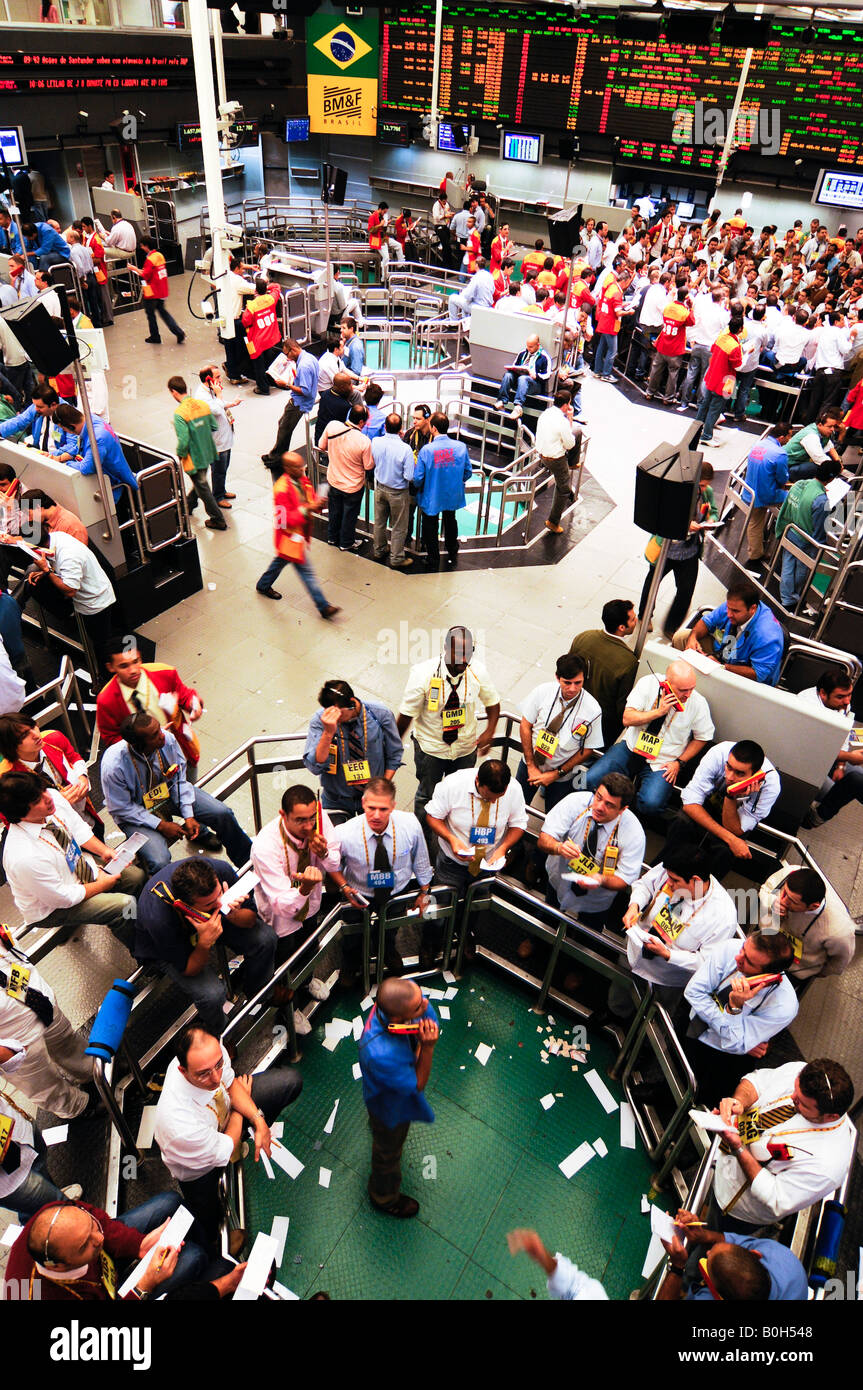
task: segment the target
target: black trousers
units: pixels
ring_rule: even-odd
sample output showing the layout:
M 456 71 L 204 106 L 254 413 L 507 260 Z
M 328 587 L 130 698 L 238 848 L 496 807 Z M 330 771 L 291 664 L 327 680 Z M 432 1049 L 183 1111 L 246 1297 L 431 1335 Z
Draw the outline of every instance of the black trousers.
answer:
M 667 573 L 673 574 L 676 588 L 675 595 L 663 625 L 663 632 L 670 637 L 681 627 L 687 615 L 696 585 L 699 567 L 699 555 L 695 555 L 686 559 L 667 561 L 663 573 L 663 579 Z M 646 575 L 639 605 L 639 618 L 643 615 L 653 576 L 652 566 Z
M 421 532 L 423 544 L 430 564 L 440 564 L 439 534 L 439 517 L 443 517 L 443 526 L 446 549 L 450 559 L 455 560 L 459 549 L 456 515 L 454 511 L 444 511 L 439 514 L 429 515 L 423 512 L 421 522 Z
M 375 1205 L 381 1207 L 393 1206 L 400 1194 L 401 1180 L 401 1155 L 410 1127 L 409 1121 L 389 1128 L 369 1112 L 369 1120 L 372 1137 L 372 1163 L 368 1186 L 369 1195 Z
M 282 455 L 289 450 L 291 438 L 303 412 L 296 406 L 291 397 L 279 421 L 276 440 L 268 456 L 268 463 L 277 464 L 281 462 Z
M 746 1054 L 734 1054 L 722 1051 L 685 1035 L 682 1040 L 685 1053 L 691 1065 L 697 1081 L 697 1097 L 699 1102 L 713 1108 L 718 1106 L 721 1099 L 733 1095 L 740 1081 L 746 1072 L 766 1064 Z

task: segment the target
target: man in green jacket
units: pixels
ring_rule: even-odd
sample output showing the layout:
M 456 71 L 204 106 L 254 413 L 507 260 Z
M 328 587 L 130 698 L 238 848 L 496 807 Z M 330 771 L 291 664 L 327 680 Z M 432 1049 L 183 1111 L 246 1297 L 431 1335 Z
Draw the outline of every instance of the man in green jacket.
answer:
M 796 432 L 785 446 L 791 482 L 814 478 L 817 465 L 829 458 L 838 461 L 839 455 L 833 442 L 834 432 L 841 419 L 840 407 L 824 407 L 818 414 L 817 419 Z
M 209 516 L 204 525 L 209 529 L 224 531 L 228 529 L 224 516 L 215 499 L 206 472 L 218 457 L 214 437 L 217 427 L 216 419 L 205 402 L 190 397 L 184 378 L 174 375 L 167 383 L 168 389 L 178 405 L 173 418 L 179 461 L 190 477 L 193 493 L 186 496 L 190 512 L 195 509 L 198 499 L 202 501 Z
M 815 547 L 803 536 L 810 537 L 819 545 L 826 544 L 826 517 L 831 509 L 825 485 L 841 473 L 841 463 L 828 459 L 816 466 L 815 477 L 802 479 L 793 484 L 778 514 L 775 531 L 778 540 L 790 529 L 789 540 L 799 549 L 810 556 L 816 554 Z M 810 573 L 806 564 L 785 549 L 782 554 L 780 585 L 780 601 L 785 609 L 793 611 L 799 602 L 801 589 Z

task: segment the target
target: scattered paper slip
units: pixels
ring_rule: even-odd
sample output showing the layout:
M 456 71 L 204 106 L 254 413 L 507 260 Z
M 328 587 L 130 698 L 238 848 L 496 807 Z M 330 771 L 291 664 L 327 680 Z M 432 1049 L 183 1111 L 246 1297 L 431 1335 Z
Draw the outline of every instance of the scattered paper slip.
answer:
M 284 1301 L 300 1301 L 299 1296 L 291 1291 L 286 1286 L 275 1280 L 272 1285 L 273 1291 Z
M 442 977 L 445 982 L 450 985 L 454 985 L 456 982 L 456 978 L 453 972 L 449 970 L 444 970 L 442 973 Z
M 564 1160 L 558 1166 L 565 1177 L 569 1179 L 591 1160 L 595 1155 L 593 1147 L 589 1142 L 585 1141 Z
M 284 1128 L 284 1121 L 279 1120 L 270 1125 L 270 1132 L 272 1137 L 280 1140 L 283 1138 Z
M 403 957 L 403 966 L 408 967 L 413 967 L 419 965 L 419 955 L 407 956 Z
M 273 1237 L 260 1232 L 257 1236 L 242 1279 L 233 1296 L 234 1301 L 256 1301 L 262 1294 L 276 1256 L 277 1244 Z
M 493 1051 L 492 1047 L 484 1043 L 479 1043 L 476 1048 L 475 1055 L 476 1060 L 485 1066 Z
M 319 1173 L 319 1185 L 325 1188 L 329 1188 L 332 1175 L 332 1171 L 324 1167 L 321 1167 Z
M 364 1021 L 361 1015 L 357 1015 L 352 1021 L 353 1029 L 353 1037 L 355 1041 L 358 1041 L 362 1034 L 364 1026 Z
M 194 1220 L 193 1214 L 182 1204 L 170 1219 L 166 1228 L 156 1243 L 136 1265 L 116 1294 L 119 1299 L 124 1299 L 149 1267 L 159 1248 L 169 1247 L 174 1248 L 182 1244 Z
M 651 1231 L 661 1239 L 670 1243 L 675 1235 L 675 1223 L 671 1216 L 656 1205 L 652 1205 L 650 1211 Z
M 66 1141 L 68 1137 L 68 1124 L 61 1125 L 48 1128 L 42 1131 L 42 1138 L 47 1146 L 52 1146 Z
M 595 1069 L 585 1073 L 584 1078 L 593 1091 L 607 1113 L 611 1113 L 620 1107 Z
M 363 1012 L 370 1008 L 374 1002 L 373 996 L 368 995 L 361 1002 L 360 1007 Z
M 438 1012 L 439 1016 L 442 1020 L 449 1021 L 451 1016 L 449 1007 L 445 1005 L 439 1005 Z
M 642 1278 L 648 1278 L 655 1270 L 658 1264 L 665 1259 L 666 1253 L 656 1232 L 652 1233 L 642 1271 Z
M 18 1224 L 10 1224 L 6 1229 L 0 1239 L 0 1245 L 11 1246 L 16 1240 L 24 1228 Z
M 138 1149 L 147 1149 L 153 1144 L 157 1105 L 149 1105 L 144 1107 L 142 1114 L 136 1141 Z
M 345 1037 L 351 1034 L 353 1030 L 353 1026 L 352 1021 L 339 1018 L 335 1018 L 325 1024 L 325 1038 L 336 1037 L 340 1038 Z
M 354 1080 L 359 1080 L 361 1077 L 361 1066 L 359 1062 L 355 1062 L 352 1068 L 352 1074 Z
M 433 1001 L 445 1000 L 447 996 L 445 992 L 438 989 L 430 988 L 423 990 L 427 998 Z
M 601 1157 L 607 1156 L 608 1150 L 606 1145 L 601 1137 L 593 1140 L 593 1146 L 597 1154 Z
M 324 1127 L 324 1134 L 332 1134 L 335 1120 L 339 1105 L 339 1099 L 336 1099 L 332 1110 Z
M 690 1118 L 700 1127 L 706 1131 L 723 1133 L 729 1126 L 725 1123 L 720 1115 L 716 1115 L 706 1110 L 693 1109 L 689 1111 Z
M 641 1198 L 641 1213 L 646 1214 L 650 1213 L 651 1205 L 646 1194 L 643 1194 Z
M 458 988 L 455 986 L 450 986 L 445 992 L 443 998 L 448 1001 L 451 1001 L 457 997 L 458 993 Z
M 548 1110 L 551 1106 L 555 1104 L 555 1097 L 551 1092 L 540 1098 L 540 1104 L 544 1110 Z
M 287 1149 L 277 1141 L 272 1144 L 271 1151 L 271 1158 L 291 1179 L 296 1179 L 303 1170 L 305 1166 Z
M 633 1150 L 636 1146 L 636 1135 L 634 1113 L 630 1104 L 624 1101 L 620 1106 L 620 1147 Z
M 275 1174 L 269 1158 L 266 1153 L 262 1150 L 260 1154 L 260 1160 L 268 1179 L 273 1180 L 275 1179 Z
M 274 1216 L 272 1223 L 270 1235 L 276 1244 L 275 1264 L 280 1267 L 284 1256 L 284 1249 L 289 1228 L 290 1218 L 286 1216 Z

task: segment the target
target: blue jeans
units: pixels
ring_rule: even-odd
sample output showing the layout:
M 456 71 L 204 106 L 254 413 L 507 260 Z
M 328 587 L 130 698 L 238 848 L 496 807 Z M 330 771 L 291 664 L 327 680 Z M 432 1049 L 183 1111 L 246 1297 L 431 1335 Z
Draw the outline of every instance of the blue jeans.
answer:
M 697 398 L 700 385 L 710 359 L 711 351 L 708 346 L 694 345 L 690 350 L 690 354 L 686 377 L 680 393 L 682 401 L 692 403 Z
M 806 357 L 801 357 L 795 363 L 777 365 L 775 351 L 767 350 L 762 353 L 762 363 L 774 369 L 776 381 L 782 381 L 791 377 L 797 373 L 804 370 L 806 363 Z
M 579 767 L 576 771 L 575 779 L 558 780 L 549 784 L 542 788 L 545 809 L 546 813 L 550 812 L 558 803 L 575 790 L 582 790 L 585 784 L 578 774 L 583 773 L 583 769 Z M 528 780 L 526 762 L 522 759 L 517 770 L 516 779 L 524 794 L 526 804 L 530 804 L 537 789 L 531 786 Z
M 515 403 L 523 406 L 529 395 L 537 394 L 540 389 L 540 383 L 525 374 L 517 375 L 507 370 L 502 377 L 499 394 L 499 398 L 509 403 L 513 390 Z
M 704 426 L 701 437 L 701 443 L 706 443 L 712 440 L 715 424 L 727 403 L 725 399 L 721 394 L 706 389 L 702 394 L 696 414 L 696 420 L 704 421 Z
M 4 1198 L 4 1205 L 17 1213 L 19 1221 L 23 1226 L 43 1206 L 52 1202 L 65 1200 L 62 1192 L 53 1181 L 47 1171 L 44 1145 L 38 1137 L 34 1137 L 34 1145 L 39 1151 L 28 1175 L 18 1187 Z
M 262 592 L 272 587 L 286 566 L 293 563 L 294 568 L 321 614 L 330 606 L 319 587 L 313 570 L 308 560 L 302 563 L 290 560 L 277 554 L 257 583 L 256 587 L 257 591 Z
M 175 1192 L 166 1192 L 150 1199 L 138 1207 L 116 1217 L 119 1222 L 145 1235 L 152 1231 L 174 1215 L 182 1203 L 181 1197 Z M 187 1238 L 180 1253 L 174 1274 L 158 1287 L 158 1293 L 162 1294 L 183 1284 L 194 1282 L 202 1278 L 208 1263 L 208 1253 L 199 1245 Z
M 254 926 L 250 928 L 236 927 L 224 919 L 222 940 L 227 944 L 229 957 L 237 953 L 243 957 L 243 990 L 248 998 L 256 994 L 273 976 L 277 943 L 276 931 L 258 917 Z M 160 962 L 164 973 L 189 996 L 208 1029 L 216 1037 L 221 1036 L 225 1023 L 224 1005 L 227 997 L 224 983 L 214 969 L 208 966 L 196 976 L 187 976 L 167 962 Z
M 211 466 L 212 491 L 217 503 L 226 497 L 226 476 L 231 458 L 231 449 L 219 452 L 217 459 Z
M 741 422 L 745 419 L 748 402 L 757 371 L 757 366 L 754 370 L 738 374 L 737 381 L 737 390 L 734 402 L 734 418 Z
M 248 835 L 243 831 L 229 807 L 201 788 L 194 788 L 195 796 L 192 816 L 217 834 L 233 864 L 239 868 L 250 859 L 251 841 Z M 128 836 L 139 830 L 146 838 L 146 844 L 139 849 L 138 854 L 149 875 L 156 873 L 171 862 L 171 847 L 159 831 L 116 818 L 118 824 Z
M 793 609 L 798 603 L 801 591 L 809 575 L 809 570 L 803 562 L 798 560 L 788 551 L 783 551 L 782 556 L 780 583 L 780 600 L 784 608 Z M 789 537 L 798 548 L 809 555 L 815 555 L 815 549 L 800 536 L 792 527 L 788 529 L 794 533 Z
M 594 357 L 594 372 L 599 375 L 610 375 L 617 352 L 618 340 L 617 334 L 599 333 L 596 337 L 596 347 Z
M 640 379 L 646 375 L 648 364 L 651 358 L 651 350 L 646 344 L 637 348 L 633 372 L 633 378 Z M 641 330 L 647 337 L 652 345 L 654 344 L 661 331 L 661 327 L 641 328 Z
M 606 776 L 612 772 L 622 773 L 634 781 L 637 788 L 637 797 L 634 809 L 638 814 L 658 813 L 665 809 L 671 798 L 673 787 L 664 778 L 660 769 L 656 768 L 640 755 L 632 753 L 624 742 L 618 742 L 596 762 L 592 765 L 587 777 L 586 787 L 590 792 L 595 791 Z
M 362 504 L 364 489 L 361 488 L 354 492 L 344 492 L 330 485 L 327 510 L 328 520 L 328 542 L 339 545 L 341 549 L 348 549 L 353 545 L 356 538 L 356 525 Z

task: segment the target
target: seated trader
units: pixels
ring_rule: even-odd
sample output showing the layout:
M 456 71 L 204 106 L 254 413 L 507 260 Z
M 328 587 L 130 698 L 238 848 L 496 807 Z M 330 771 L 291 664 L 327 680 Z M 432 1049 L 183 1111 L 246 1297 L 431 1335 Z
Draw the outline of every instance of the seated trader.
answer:
M 278 816 L 264 825 L 253 840 L 251 852 L 252 867 L 259 880 L 254 891 L 258 914 L 275 930 L 282 958 L 293 953 L 314 929 L 322 897 L 324 876 L 340 869 L 340 850 L 331 821 L 310 789 L 298 783 L 284 791 Z
M 354 816 L 360 814 L 363 791 L 372 778 L 384 777 L 391 781 L 403 760 L 403 747 L 394 716 L 387 706 L 375 701 L 360 701 L 346 681 L 329 679 L 319 692 L 318 699 L 321 710 L 310 719 L 303 757 L 304 767 L 320 778 L 322 804 L 326 809 Z
M 779 932 L 767 936 L 758 930 L 743 940 L 718 945 L 711 949 L 683 992 L 691 1008 L 690 1022 L 683 1045 L 696 1076 L 699 1101 L 709 1106 L 717 1105 L 721 1097 L 731 1091 L 746 1070 L 748 1057 L 763 1058 L 768 1052 L 769 1040 L 792 1022 L 798 1011 L 797 997 L 786 972 L 794 959 L 790 941 Z
M 854 684 L 843 672 L 835 671 L 824 671 L 815 686 L 799 692 L 798 699 L 807 704 L 842 714 L 849 727 L 849 733 L 838 754 L 828 776 L 803 821 L 805 828 L 814 828 L 833 818 L 842 808 L 853 800 L 863 801 L 863 729 L 855 726 L 856 721 L 851 709 Z
M 759 891 L 760 925 L 762 932 L 778 931 L 787 936 L 793 946 L 794 962 L 788 971 L 794 982 L 825 976 L 841 974 L 853 960 L 855 952 L 855 925 L 839 895 L 815 870 L 785 865 L 766 880 Z
M 602 925 L 608 915 L 616 897 L 638 878 L 642 869 L 646 841 L 642 827 L 629 807 L 636 796 L 633 784 L 619 773 L 609 773 L 594 793 L 577 791 L 566 797 L 547 815 L 538 840 L 538 850 L 548 856 L 546 866 L 550 883 L 563 910 L 579 917 L 589 916 L 592 924 Z
M 774 1223 L 827 1197 L 843 1182 L 856 1148 L 856 1129 L 847 1113 L 854 1099 L 853 1085 L 844 1067 L 828 1058 L 808 1062 L 794 1061 L 773 1069 L 757 1069 L 746 1073 L 732 1094 L 719 1101 L 719 1113 L 729 1126 L 715 1168 L 709 1223 L 728 1229 L 747 1231 Z
M 622 921 L 627 933 L 627 959 L 633 974 L 652 983 L 658 1001 L 671 1012 L 681 1002 L 682 992 L 704 961 L 706 951 L 736 935 L 738 922 L 736 908 L 728 893 L 710 873 L 709 864 L 702 851 L 692 846 L 666 847 L 660 863 L 650 869 L 633 886 L 630 903 Z M 631 995 L 612 984 L 609 996 L 609 1009 L 619 1017 L 628 1017 L 633 1011 Z
M 636 811 L 639 816 L 662 811 L 668 804 L 682 768 L 695 759 L 715 734 L 708 702 L 696 691 L 697 674 L 687 661 L 674 661 L 668 665 L 664 677 L 649 674 L 641 678 L 630 692 L 623 713 L 624 739 L 613 746 L 588 771 L 586 786 L 592 791 L 609 771 L 622 773 L 633 781 L 637 789 Z
M 621 731 L 623 711 L 638 668 L 638 659 L 624 639 L 635 631 L 637 619 L 634 605 L 629 600 L 613 599 L 604 604 L 601 615 L 603 628 L 582 632 L 574 638 L 569 653 L 579 656 L 586 664 L 588 669 L 584 687 L 598 702 L 602 710 L 603 739 L 605 747 L 610 747 Z
M 25 714 L 0 715 L 0 776 L 10 771 L 38 773 L 44 776 L 69 804 L 75 812 L 101 835 L 104 828 L 89 796 L 90 786 L 86 763 L 66 737 L 58 730 L 49 730 L 44 733 Z
M 252 1076 L 235 1074 L 225 1046 L 194 1019 L 177 1036 L 175 1057 L 169 1064 L 157 1106 L 155 1137 L 166 1166 L 179 1185 L 184 1204 L 195 1217 L 210 1248 L 217 1242 L 222 1212 L 219 1187 L 223 1169 L 239 1153 L 246 1123 L 253 1132 L 255 1162 L 263 1150 L 269 1157 L 278 1141 L 271 1137 L 270 1126 L 302 1090 L 302 1076 L 291 1067 L 271 1067 Z M 245 1231 L 232 1231 L 228 1249 L 236 1256 L 245 1242 Z
M 134 900 L 144 883 L 144 872 L 133 863 L 116 875 L 104 870 L 109 867 L 115 851 L 107 847 L 44 776 L 34 773 L 8 772 L 0 778 L 0 813 L 9 823 L 2 854 L 3 866 L 17 906 L 27 926 L 75 926 L 85 924 L 106 924 L 122 941 L 130 940 L 135 910 Z
M 200 718 L 203 712 L 202 698 L 194 688 L 186 686 L 175 668 L 161 663 L 143 663 L 138 648 L 128 646 L 128 638 L 120 637 L 109 642 L 106 647 L 105 666 L 112 676 L 97 695 L 96 720 L 103 747 L 109 747 L 122 739 L 121 726 L 130 715 L 146 712 L 174 735 L 187 761 L 187 772 L 190 781 L 195 781 L 200 754 L 199 741 L 190 726 Z
M 368 783 L 362 797 L 362 814 L 337 827 L 336 832 L 341 854 L 341 870 L 330 875 L 338 889 L 354 907 L 362 907 L 370 900 L 379 911 L 392 895 L 400 893 L 415 882 L 420 887 L 413 907 L 425 908 L 432 875 L 426 844 L 419 821 L 415 814 L 395 809 L 395 789 L 391 781 L 378 777 Z
M 522 838 L 527 825 L 524 796 L 518 782 L 513 779 L 507 763 L 494 759 L 486 759 L 476 770 L 469 768 L 454 772 L 440 781 L 426 807 L 426 817 L 429 828 L 438 838 L 438 852 L 435 867 L 435 879 L 463 892 L 477 876 L 482 866 L 504 868 L 506 853 Z
M 92 422 L 103 473 L 112 481 L 114 501 L 119 501 L 122 495 L 121 485 L 126 484 L 135 492 L 138 488 L 137 479 L 128 464 L 121 443 L 108 424 L 97 415 L 92 415 Z M 77 450 L 76 454 L 61 452 L 56 457 L 85 476 L 95 474 L 95 464 L 90 439 L 83 414 L 74 407 L 64 403 L 57 407 L 54 417 L 56 422 L 73 436 L 77 436 Z
M 17 1289 L 30 1289 L 30 1299 L 44 1301 L 114 1301 L 126 1276 L 151 1249 L 157 1252 L 124 1300 L 135 1303 L 202 1277 L 208 1261 L 205 1250 L 187 1239 L 180 1247 L 165 1247 L 160 1240 L 168 1221 L 181 1204 L 175 1192 L 165 1192 L 117 1218 L 89 1203 L 64 1201 L 47 1204 L 29 1220 L 13 1244 L 5 1273 L 8 1281 L 16 1281 Z
M 432 1123 L 435 1115 L 423 1093 L 430 1075 L 434 1047 L 440 1034 L 437 1014 L 417 983 L 409 979 L 386 978 L 381 984 L 358 1044 L 364 1098 L 372 1134 L 372 1155 L 368 1191 L 372 1206 L 380 1212 L 404 1219 L 418 1215 L 419 1202 L 401 1192 L 401 1154 L 412 1122 Z M 417 1021 L 417 1032 L 390 1032 L 392 1026 Z
M 726 1302 L 807 1301 L 810 1294 L 806 1270 L 796 1255 L 778 1240 L 708 1229 L 688 1212 L 680 1210 L 675 1223 L 685 1229 L 693 1222 L 693 1229 L 686 1232 L 686 1246 L 676 1232 L 672 1242 L 661 1241 L 669 1255 L 668 1271 L 657 1295 L 657 1301 L 699 1301 L 718 1300 Z
M 728 589 L 726 600 L 703 618 L 699 618 L 692 630 L 684 629 L 675 635 L 672 645 L 679 650 L 700 648 L 729 671 L 740 676 L 775 686 L 778 682 L 785 641 L 783 630 L 768 606 L 759 600 L 757 589 L 747 581 L 742 579 L 732 582 Z
M 733 744 L 729 740 L 716 745 L 705 755 L 691 781 L 681 794 L 683 808 L 669 827 L 668 843 L 694 843 L 702 846 L 710 859 L 713 874 L 721 880 L 733 866 L 735 859 L 749 860 L 753 856 L 743 837 L 768 815 L 781 790 L 779 775 L 761 747 L 752 740 L 744 740 Z
M 210 950 L 220 937 L 228 947 L 228 956 L 243 956 L 242 991 L 251 999 L 273 976 L 276 947 L 275 931 L 257 916 L 250 897 L 241 898 L 225 912 L 221 905 L 222 896 L 237 882 L 237 873 L 224 861 L 195 856 L 162 868 L 148 880 L 139 899 L 133 953 L 139 962 L 157 962 L 163 970 L 195 1004 L 205 1026 L 218 1036 L 225 1024 L 226 985 L 210 964 Z
M 577 787 L 584 787 L 584 772 L 603 748 L 602 711 L 599 704 L 585 689 L 587 663 L 583 659 L 570 653 L 557 658 L 554 682 L 547 682 L 534 688 L 522 702 L 520 733 L 523 756 L 517 771 L 517 780 L 527 800 L 541 789 L 546 810 L 549 811 Z
M 548 354 L 541 348 L 539 336 L 533 333 L 526 339 L 526 346 L 516 357 L 512 368 L 506 370 L 501 381 L 499 397 L 495 404 L 496 408 L 503 410 L 514 397 L 515 403 L 509 413 L 510 418 L 519 418 L 523 413 L 524 403 L 530 395 L 545 393 L 551 373 L 551 363 Z
M 217 850 L 222 842 L 231 861 L 239 868 L 248 861 L 252 841 L 238 823 L 230 808 L 202 789 L 191 786 L 186 776 L 186 761 L 176 739 L 149 714 L 139 713 L 126 719 L 121 726 L 122 741 L 111 746 L 102 757 L 101 776 L 106 806 L 120 827 L 129 835 L 139 830 L 147 839 L 138 854 L 151 875 L 171 862 L 171 844 L 184 837 L 206 850 Z M 184 825 L 176 825 L 172 815 L 179 813 Z
M 830 459 L 835 462 L 841 462 L 840 456 L 833 442 L 833 437 L 839 422 L 839 412 L 837 407 L 826 407 L 819 411 L 817 419 L 795 432 L 785 445 L 790 481 L 814 477 L 817 466 Z

